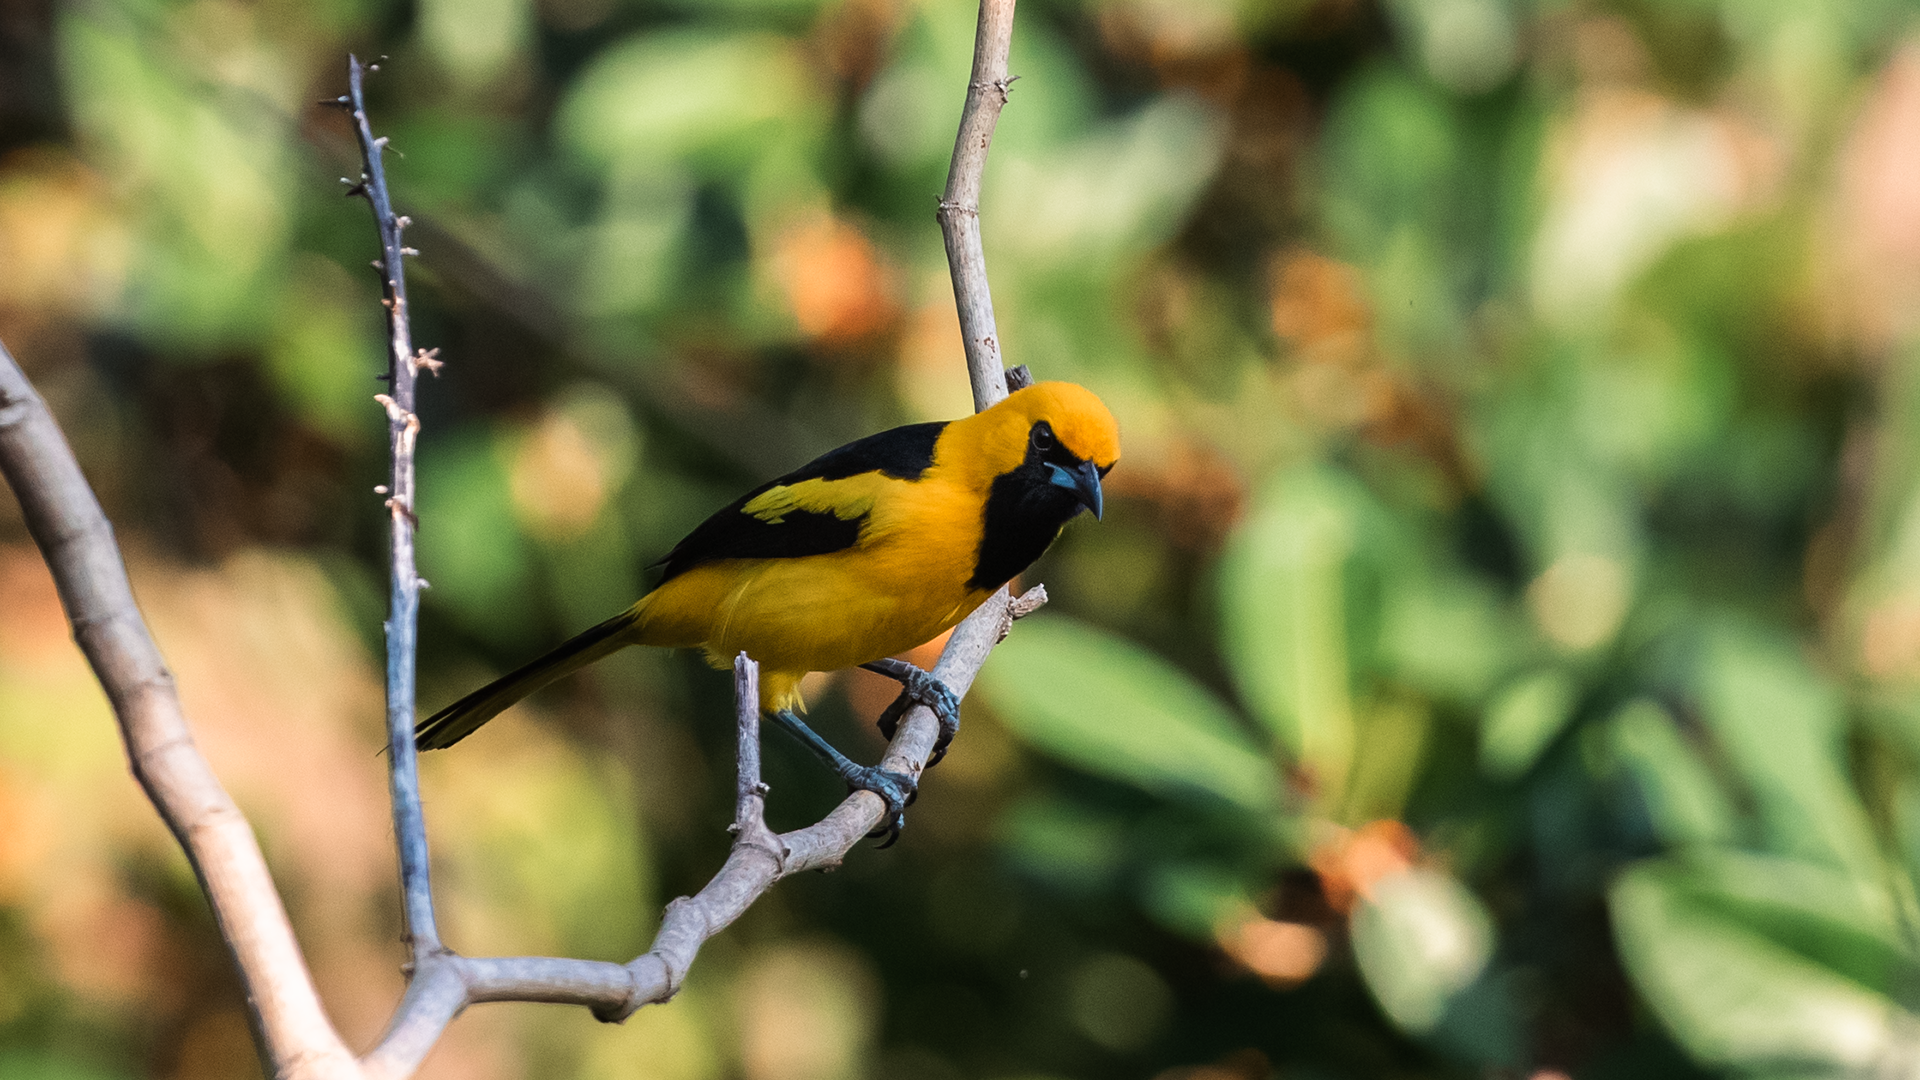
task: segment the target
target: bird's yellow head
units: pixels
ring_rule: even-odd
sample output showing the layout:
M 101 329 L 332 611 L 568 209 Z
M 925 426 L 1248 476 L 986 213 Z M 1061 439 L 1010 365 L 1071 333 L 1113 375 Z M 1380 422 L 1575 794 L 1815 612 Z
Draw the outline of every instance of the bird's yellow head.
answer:
M 1036 530 L 1055 529 L 1083 507 L 1098 516 L 1103 513 L 1102 479 L 1119 458 L 1118 426 L 1109 410 L 1093 392 L 1068 382 L 1043 382 L 1022 389 L 983 412 L 954 424 L 959 440 L 969 446 L 963 455 L 975 480 L 982 488 L 992 488 L 1003 505 L 1017 498 L 1024 516 L 1033 515 Z
M 1077 462 L 1090 462 L 1102 473 L 1111 468 L 1120 456 L 1118 424 L 1099 397 L 1082 386 L 1064 381 L 1048 381 L 1023 388 L 994 406 L 989 412 L 1006 410 L 1024 418 L 1030 434 L 1034 425 L 1045 423 L 1059 446 Z

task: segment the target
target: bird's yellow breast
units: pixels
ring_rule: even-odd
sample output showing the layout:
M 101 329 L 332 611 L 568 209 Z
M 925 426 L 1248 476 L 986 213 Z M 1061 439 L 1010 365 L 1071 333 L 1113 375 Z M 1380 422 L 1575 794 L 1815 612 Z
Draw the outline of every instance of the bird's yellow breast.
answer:
M 762 664 L 763 700 L 770 708 L 798 707 L 797 682 L 806 672 L 841 669 L 909 650 L 954 626 L 991 594 L 970 586 L 983 530 L 980 498 L 969 483 L 936 464 L 917 480 L 900 480 L 876 472 L 839 480 L 815 480 L 770 490 L 742 507 L 742 511 L 771 522 L 796 509 L 865 517 L 857 543 L 839 552 L 795 558 L 721 560 L 697 566 L 668 580 L 637 605 L 636 644 L 702 648 L 719 667 L 743 650 Z

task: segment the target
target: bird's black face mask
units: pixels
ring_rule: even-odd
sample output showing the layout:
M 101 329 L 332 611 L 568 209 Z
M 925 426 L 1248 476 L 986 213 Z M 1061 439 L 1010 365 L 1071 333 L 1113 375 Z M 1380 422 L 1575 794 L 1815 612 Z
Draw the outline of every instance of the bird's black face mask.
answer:
M 968 584 L 977 588 L 995 588 L 1022 572 L 1043 554 L 1065 523 L 1084 509 L 1101 518 L 1104 509 L 1101 480 L 1104 473 L 1091 462 L 1080 459 L 1062 445 L 1044 419 L 1031 426 L 1026 455 L 1020 466 L 994 479 L 986 506 L 983 536 L 974 575 Z

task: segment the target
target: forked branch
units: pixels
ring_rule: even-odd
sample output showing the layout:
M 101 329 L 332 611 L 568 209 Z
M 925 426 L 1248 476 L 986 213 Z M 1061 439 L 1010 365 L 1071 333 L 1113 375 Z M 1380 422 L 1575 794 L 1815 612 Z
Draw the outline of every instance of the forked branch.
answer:
M 195 746 L 168 672 L 140 616 L 109 524 L 55 422 L 11 356 L 0 347 L 0 469 L 22 504 L 24 518 L 55 578 L 77 640 L 111 699 L 134 773 L 192 861 L 238 969 L 272 1075 L 289 1080 L 384 1080 L 412 1074 L 451 1020 L 470 1004 L 489 1001 L 541 1001 L 584 1005 L 609 1022 L 674 996 L 706 940 L 737 918 L 784 875 L 835 865 L 879 823 L 885 807 L 873 793 L 856 791 L 814 826 L 775 836 L 764 824 L 755 664 L 742 655 L 735 664 L 739 752 L 734 844 L 723 867 L 697 895 L 669 903 L 650 951 L 627 964 L 545 957 L 464 958 L 443 947 L 435 925 L 413 737 L 415 640 L 419 586 L 413 558 L 416 375 L 440 362 L 413 349 L 403 269 L 405 218 L 394 214 L 381 163 L 386 141 L 373 136 L 362 94 L 366 66 L 350 62 L 348 95 L 337 102 L 350 110 L 366 167 L 349 193 L 368 197 L 380 231 L 383 299 L 389 319 L 388 392 L 377 398 L 388 416 L 393 466 L 384 495 L 390 519 L 393 584 L 387 634 L 389 762 L 411 964 L 409 988 L 378 1047 L 356 1061 L 327 1020 L 253 833 Z M 977 410 L 988 407 L 1025 379 L 1024 367 L 1003 373 L 978 228 L 978 200 L 988 144 L 1011 80 L 1006 73 L 1014 0 L 982 0 L 972 78 L 941 214 Z M 932 673 L 961 697 L 1013 620 L 1045 602 L 1038 587 L 1013 602 L 1004 588 L 957 628 Z M 923 770 L 939 732 L 931 710 L 916 705 L 902 717 L 881 767 L 915 776 Z

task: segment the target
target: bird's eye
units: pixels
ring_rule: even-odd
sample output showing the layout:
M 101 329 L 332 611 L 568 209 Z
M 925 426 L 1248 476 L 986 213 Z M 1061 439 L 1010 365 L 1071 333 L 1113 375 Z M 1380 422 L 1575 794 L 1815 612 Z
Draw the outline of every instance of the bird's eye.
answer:
M 1052 449 L 1055 444 L 1055 438 L 1050 426 L 1043 421 L 1034 425 L 1031 434 L 1031 444 L 1037 450 L 1044 452 Z

